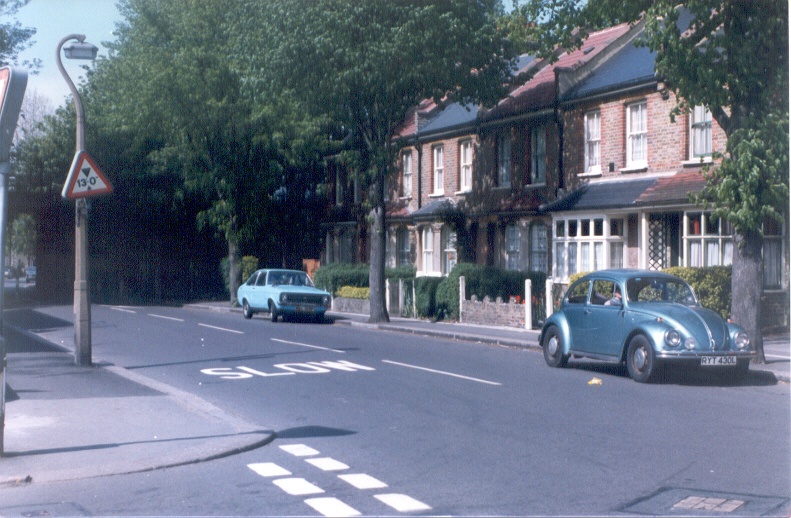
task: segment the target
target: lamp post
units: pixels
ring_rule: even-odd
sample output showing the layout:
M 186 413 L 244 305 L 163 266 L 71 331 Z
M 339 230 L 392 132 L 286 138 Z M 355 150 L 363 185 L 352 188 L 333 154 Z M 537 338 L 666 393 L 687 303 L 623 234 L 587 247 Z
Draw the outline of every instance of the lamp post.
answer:
M 92 361 L 91 346 L 91 322 L 88 280 L 88 252 L 87 245 L 88 223 L 88 205 L 85 199 L 76 199 L 75 210 L 75 278 L 74 284 L 75 346 L 75 363 L 79 365 L 91 365 Z M 64 49 L 67 59 L 94 60 L 98 51 L 97 47 L 85 41 L 85 35 L 71 34 L 62 39 L 59 43 L 56 50 L 56 62 L 59 69 L 70 89 L 74 100 L 76 115 L 76 153 L 78 154 L 85 149 L 84 122 L 84 111 L 79 93 L 63 66 L 61 58 L 61 49 L 67 41 L 77 40 Z

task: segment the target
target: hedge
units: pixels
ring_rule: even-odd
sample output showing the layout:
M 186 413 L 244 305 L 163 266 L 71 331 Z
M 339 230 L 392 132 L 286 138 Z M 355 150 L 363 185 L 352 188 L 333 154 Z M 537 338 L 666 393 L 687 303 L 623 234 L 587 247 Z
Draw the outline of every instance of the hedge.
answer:
M 346 286 L 365 288 L 369 287 L 370 266 L 366 263 L 333 263 L 319 267 L 314 275 L 314 283 L 316 286 L 332 293 L 336 293 L 341 287 Z M 395 268 L 386 268 L 385 275 L 388 280 L 397 280 L 401 279 L 408 280 L 414 279 L 416 275 L 416 270 L 414 266 L 402 266 Z
M 486 296 L 495 301 L 498 297 L 507 302 L 511 296 L 523 296 L 525 280 L 530 278 L 536 294 L 542 295 L 546 279 L 546 274 L 541 272 L 515 271 L 489 266 L 482 266 L 470 263 L 458 263 L 449 274 L 438 286 L 436 296 L 437 316 L 453 319 L 459 319 L 459 278 L 464 275 L 465 281 L 466 297 L 470 298 L 474 295 L 481 300 Z
M 335 294 L 335 296 L 343 298 L 362 299 L 366 300 L 370 298 L 369 297 L 370 289 L 366 287 L 343 286 L 339 288 Z

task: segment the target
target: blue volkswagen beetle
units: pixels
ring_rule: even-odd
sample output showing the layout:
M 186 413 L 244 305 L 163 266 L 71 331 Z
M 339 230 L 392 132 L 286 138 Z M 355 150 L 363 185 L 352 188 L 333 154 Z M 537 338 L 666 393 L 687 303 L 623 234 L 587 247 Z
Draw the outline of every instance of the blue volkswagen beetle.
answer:
M 257 312 L 268 312 L 272 322 L 277 322 L 279 316 L 306 316 L 318 321 L 323 320 L 325 313 L 331 304 L 331 297 L 330 293 L 316 288 L 305 272 L 296 270 L 272 269 L 262 269 L 253 273 L 244 284 L 237 289 L 237 299 L 242 306 L 244 316 L 249 319 Z
M 565 295 L 560 309 L 548 318 L 538 338 L 547 364 L 553 367 L 564 367 L 571 355 L 624 363 L 631 378 L 639 382 L 648 382 L 656 378 L 659 363 L 671 364 L 686 363 L 706 367 L 728 369 L 737 374 L 744 374 L 749 368 L 749 361 L 756 354 L 745 329 L 722 318 L 718 313 L 700 306 L 691 287 L 680 278 L 660 272 L 622 269 L 597 271 L 586 275 L 571 285 Z

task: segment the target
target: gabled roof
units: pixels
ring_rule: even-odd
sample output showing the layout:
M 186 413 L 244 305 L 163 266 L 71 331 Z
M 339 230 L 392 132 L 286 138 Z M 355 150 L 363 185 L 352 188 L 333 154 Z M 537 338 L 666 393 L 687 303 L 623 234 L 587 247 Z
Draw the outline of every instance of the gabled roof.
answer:
M 417 130 L 417 135 L 429 134 L 444 131 L 449 131 L 472 123 L 477 119 L 478 111 L 478 107 L 472 104 L 466 105 L 462 105 L 458 103 L 453 103 L 449 105 L 422 127 Z
M 655 60 L 656 54 L 646 47 L 638 46 L 637 39 L 629 43 L 596 67 L 590 75 L 575 87 L 569 90 L 563 97 L 564 101 L 593 96 L 598 94 L 642 84 L 656 82 L 655 69 Z
M 534 111 L 552 107 L 554 103 L 556 94 L 556 71 L 561 70 L 567 71 L 576 69 L 589 62 L 610 45 L 626 34 L 630 29 L 629 24 L 621 24 L 591 34 L 585 41 L 580 49 L 562 54 L 552 65 L 548 61 L 535 65 L 542 68 L 526 83 L 512 91 L 510 95 L 482 117 L 486 120 L 491 120 L 519 113 Z

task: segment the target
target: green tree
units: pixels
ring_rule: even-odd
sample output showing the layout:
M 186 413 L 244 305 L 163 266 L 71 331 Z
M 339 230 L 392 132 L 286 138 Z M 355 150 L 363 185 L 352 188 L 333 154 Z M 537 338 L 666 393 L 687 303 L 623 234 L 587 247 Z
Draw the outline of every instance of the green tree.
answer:
M 263 9 L 268 15 L 260 17 L 270 25 L 265 35 L 275 44 L 271 52 L 254 56 L 255 66 L 273 85 L 277 85 L 311 115 L 334 123 L 336 139 L 350 143 L 347 153 L 358 166 L 358 180 L 366 190 L 371 228 L 370 255 L 370 322 L 389 321 L 385 303 L 385 250 L 386 244 L 385 183 L 398 150 L 397 133 L 409 110 L 426 98 L 492 102 L 502 97 L 509 74 L 510 47 L 500 36 L 495 24 L 496 16 L 502 14 L 500 2 L 495 0 L 424 1 L 410 0 L 283 0 L 275 2 L 247 2 L 249 9 Z
M 763 225 L 768 219 L 788 223 L 789 196 L 788 57 L 788 0 L 687 0 L 680 3 L 674 0 L 592 0 L 585 2 L 566 0 L 531 0 L 516 7 L 503 23 L 522 44 L 545 52 L 558 43 L 574 47 L 589 30 L 624 21 L 635 21 L 644 13 L 646 24 L 644 44 L 656 52 L 656 74 L 679 99 L 674 115 L 699 105 L 707 106 L 727 137 L 726 152 L 719 156 L 721 164 L 706 171 L 707 185 L 695 201 L 713 206 L 714 215 L 724 218 L 734 226 L 733 286 L 732 314 L 749 332 L 760 354 L 757 361 L 763 362 L 763 345 L 760 326 L 760 312 L 763 278 Z
M 25 61 L 21 63 L 18 60 L 19 53 L 32 45 L 31 38 L 35 35 L 36 31 L 34 28 L 24 27 L 16 20 L 12 18 L 18 13 L 19 9 L 27 4 L 30 0 L 0 0 L 0 36 L 0 66 L 12 65 L 17 66 L 21 65 L 27 68 L 36 68 L 40 66 L 40 59 L 33 62 Z
M 147 155 L 153 175 L 179 169 L 183 179 L 183 188 L 188 192 L 202 197 L 205 205 L 196 218 L 198 225 L 213 228 L 223 237 L 228 246 L 230 296 L 232 303 L 240 280 L 240 242 L 255 233 L 254 216 L 266 198 L 262 194 L 278 165 L 274 159 L 268 120 L 264 112 L 253 112 L 251 103 L 242 94 L 242 77 L 230 58 L 232 31 L 237 22 L 232 15 L 241 13 L 219 0 L 176 0 L 169 2 L 150 0 L 126 0 L 119 5 L 126 22 L 118 28 L 118 41 L 112 45 L 110 59 L 100 63 L 93 75 L 89 77 L 91 94 L 95 103 L 104 107 L 103 119 L 106 126 L 113 121 L 117 127 L 131 127 L 148 141 L 138 143 L 144 146 L 154 143 Z
M 18 257 L 24 257 L 29 265 L 35 252 L 36 234 L 36 223 L 34 217 L 29 214 L 21 214 L 13 220 L 9 236 L 11 252 Z

